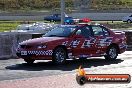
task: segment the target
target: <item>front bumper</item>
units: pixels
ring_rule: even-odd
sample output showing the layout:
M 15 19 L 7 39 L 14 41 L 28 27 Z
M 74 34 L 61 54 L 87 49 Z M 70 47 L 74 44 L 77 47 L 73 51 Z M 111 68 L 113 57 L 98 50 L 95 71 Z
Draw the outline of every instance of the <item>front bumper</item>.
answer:
M 126 51 L 128 46 L 126 45 L 122 45 L 124 46 L 119 46 L 120 50 L 120 54 L 125 52 Z
M 25 58 L 38 59 L 52 59 L 52 54 L 53 54 L 52 50 L 17 50 L 16 55 L 21 58 Z

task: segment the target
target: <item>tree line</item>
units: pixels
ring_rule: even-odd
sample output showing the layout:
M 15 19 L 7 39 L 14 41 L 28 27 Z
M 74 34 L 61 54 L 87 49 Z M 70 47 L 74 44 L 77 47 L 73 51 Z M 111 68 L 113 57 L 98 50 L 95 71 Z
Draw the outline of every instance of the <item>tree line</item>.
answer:
M 114 9 L 122 9 L 126 8 L 127 9 L 131 9 L 132 7 L 132 0 L 92 0 L 92 8 L 95 9 L 107 9 L 105 10 L 111 9 L 109 10 Z
M 60 0 L 0 0 L 0 10 L 12 10 L 10 9 L 17 10 L 25 10 L 28 9 L 26 10 L 30 9 L 28 10 L 32 9 L 30 10 L 35 9 L 44 9 L 59 8 L 60 6 Z M 72 0 L 65 0 L 66 2 L 66 6 L 69 6 L 67 7 L 72 6 Z
M 62 0 L 0 0 L 0 10 L 29 10 L 40 9 L 44 10 L 42 9 L 49 9 L 60 8 L 60 1 Z M 104 8 L 108 9 L 113 8 L 118 8 L 118 6 L 121 8 L 132 8 L 132 0 L 65 0 L 66 6 L 67 7 L 72 7 L 76 8 L 75 5 L 76 2 L 80 4 L 78 5 L 83 4 L 85 4 L 85 7 L 87 3 L 86 2 L 86 1 L 91 3 L 87 5 L 90 5 L 90 8 L 95 9 L 99 9 Z M 85 3 L 81 3 L 83 2 L 85 1 Z

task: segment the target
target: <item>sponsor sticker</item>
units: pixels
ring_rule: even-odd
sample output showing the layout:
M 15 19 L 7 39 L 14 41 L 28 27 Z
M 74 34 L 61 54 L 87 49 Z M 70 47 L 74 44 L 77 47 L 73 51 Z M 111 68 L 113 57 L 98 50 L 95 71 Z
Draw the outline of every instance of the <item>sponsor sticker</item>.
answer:
M 81 65 L 78 70 L 78 72 L 76 76 L 76 80 L 78 84 L 82 85 L 86 83 L 130 83 L 131 79 L 131 76 L 128 74 L 86 74 L 85 70 L 82 68 L 81 69 Z

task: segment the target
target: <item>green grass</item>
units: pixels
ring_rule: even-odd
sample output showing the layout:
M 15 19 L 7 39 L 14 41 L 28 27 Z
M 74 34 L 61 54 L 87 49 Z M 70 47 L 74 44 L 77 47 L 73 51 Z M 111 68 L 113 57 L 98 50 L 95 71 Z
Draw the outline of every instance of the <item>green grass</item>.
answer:
M 125 23 L 121 21 L 114 21 L 112 22 L 112 21 L 93 21 L 97 23 L 100 23 L 103 24 L 109 27 L 109 28 L 113 28 L 113 29 L 129 29 L 130 28 L 132 29 L 132 23 L 130 24 L 130 23 Z M 24 24 L 24 22 L 23 21 L 0 21 L 0 32 L 4 32 L 5 31 L 15 30 L 17 26 L 21 24 Z M 33 23 L 36 22 L 36 21 L 30 21 L 30 23 Z M 39 21 L 39 22 L 44 22 L 44 21 Z M 38 22 L 38 21 L 37 21 Z
M 21 23 L 15 22 L 14 22 L 8 23 L 9 22 L 6 23 L 0 22 L 0 32 L 13 30 Z
M 21 21 L 0 21 L 0 32 L 8 31 L 13 30 L 15 30 L 18 25 L 25 24 L 25 22 Z M 31 21 L 28 23 L 33 23 L 37 21 Z

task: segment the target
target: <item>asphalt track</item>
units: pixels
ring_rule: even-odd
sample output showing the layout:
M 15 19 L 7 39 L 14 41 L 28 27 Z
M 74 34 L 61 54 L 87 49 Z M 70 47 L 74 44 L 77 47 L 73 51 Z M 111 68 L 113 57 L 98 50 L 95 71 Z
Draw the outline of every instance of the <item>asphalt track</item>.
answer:
M 119 71 L 121 71 L 128 67 L 132 68 L 132 51 L 126 51 L 126 52 L 118 56 L 118 59 L 115 61 L 110 61 L 108 62 L 104 60 L 104 57 L 93 58 L 89 58 L 85 60 L 70 60 L 66 61 L 66 64 L 62 65 L 55 65 L 50 61 L 43 61 L 45 60 L 39 61 L 34 61 L 36 62 L 32 65 L 28 65 L 22 60 L 24 59 L 11 59 L 13 58 L 8 59 L 4 59 L 4 58 L 0 60 L 0 81 L 7 80 L 21 79 L 26 78 L 38 77 L 45 76 L 57 75 L 71 73 L 75 73 L 77 68 L 81 65 L 86 69 L 93 71 L 97 73 L 101 71 L 105 72 L 105 70 L 107 70 L 111 68 L 120 69 Z M 128 68 L 127 70 L 129 70 Z M 103 69 L 104 68 L 106 69 Z
M 67 15 L 78 18 L 85 18 L 83 17 L 91 18 L 93 20 L 111 20 L 115 21 L 120 20 L 125 16 L 130 15 L 128 14 L 132 14 L 131 12 L 129 13 L 72 13 Z M 12 14 L 8 15 L 9 14 L 3 15 L 5 14 L 0 15 L 0 20 L 12 20 L 15 21 L 13 20 L 20 21 L 25 21 L 38 20 L 36 21 L 41 20 L 43 20 L 45 16 L 49 15 L 46 13 L 47 14 L 42 13 L 44 14 L 40 13 L 42 14 L 33 14 L 23 15 L 25 14 L 21 15 L 10 15 Z
M 40 61 L 35 62 L 33 65 L 27 65 L 20 59 L 4 59 L 4 58 L 0 60 L 0 88 L 132 88 L 132 83 L 94 83 L 89 83 L 82 86 L 78 85 L 76 81 L 76 74 L 77 70 L 76 70 L 81 64 L 85 70 L 87 74 L 127 74 L 132 75 L 132 51 L 126 51 L 126 52 L 118 56 L 118 57 L 116 61 L 112 61 L 106 62 L 103 57 L 93 58 L 91 58 L 86 60 L 82 60 L 66 61 L 68 62 L 64 65 L 57 65 L 59 66 L 54 65 L 50 62 L 42 61 L 38 62 Z

